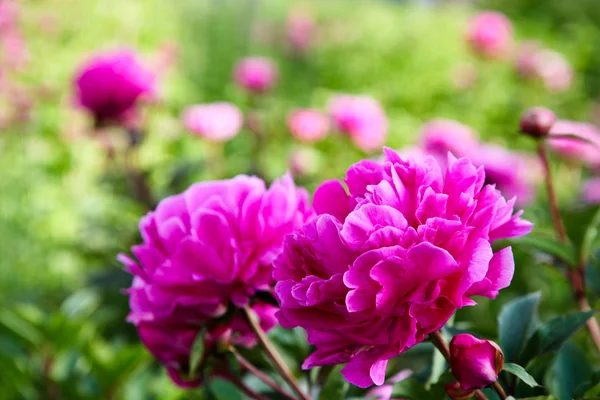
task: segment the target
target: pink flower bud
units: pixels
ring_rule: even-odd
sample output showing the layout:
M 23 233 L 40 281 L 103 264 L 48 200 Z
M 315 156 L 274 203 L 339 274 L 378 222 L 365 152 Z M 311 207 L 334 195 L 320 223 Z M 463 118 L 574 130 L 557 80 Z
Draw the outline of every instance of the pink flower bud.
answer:
M 300 141 L 311 142 L 315 142 L 324 138 L 328 133 L 330 129 L 330 124 L 328 116 L 316 110 L 308 109 L 301 109 L 292 112 L 288 117 L 287 122 L 288 128 L 294 137 Z
M 234 71 L 234 77 L 237 84 L 248 91 L 255 94 L 264 93 L 270 90 L 276 82 L 278 75 L 277 67 L 273 61 L 265 57 L 247 57 L 238 62 Z
M 523 133 L 536 138 L 546 137 L 549 133 L 556 120 L 554 113 L 550 110 L 543 107 L 534 107 L 525 111 L 522 116 L 520 122 L 520 129 Z
M 463 390 L 480 389 L 490 385 L 496 381 L 504 363 L 504 356 L 498 345 L 493 342 L 486 340 L 478 339 L 469 334 L 461 334 L 454 336 L 450 344 L 450 352 L 451 356 L 450 363 L 452 371 L 460 386 Z
M 299 11 L 294 11 L 289 15 L 287 23 L 287 39 L 292 49 L 297 52 L 304 53 L 310 48 L 313 40 L 315 23 L 313 17 L 307 13 Z
M 512 25 L 508 18 L 501 13 L 490 11 L 485 11 L 475 16 L 470 22 L 467 34 L 467 40 L 474 52 L 485 57 L 492 58 L 502 58 L 508 55 L 511 51 L 513 38 Z
M 243 117 L 241 112 L 235 105 L 225 102 L 189 106 L 183 113 L 182 118 L 185 128 L 197 135 L 213 141 L 226 141 L 236 136 L 242 127 L 243 123 Z
M 595 177 L 590 179 L 583 183 L 581 190 L 581 196 L 583 201 L 589 204 L 600 204 L 600 177 Z
M 450 383 L 445 385 L 446 392 L 452 399 L 457 400 L 464 400 L 469 399 L 474 395 L 475 390 L 465 390 L 461 388 L 459 382 Z

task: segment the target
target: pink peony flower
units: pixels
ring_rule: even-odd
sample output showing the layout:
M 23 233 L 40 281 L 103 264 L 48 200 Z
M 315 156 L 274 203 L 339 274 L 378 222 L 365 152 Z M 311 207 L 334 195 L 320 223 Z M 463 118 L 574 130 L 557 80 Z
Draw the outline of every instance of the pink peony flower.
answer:
M 467 159 L 459 159 L 449 156 L 448 169 L 444 174 L 433 157 L 427 157 L 424 161 L 404 160 L 395 152 L 386 148 L 384 163 L 365 160 L 350 167 L 345 180 L 347 191 L 339 181 L 329 181 L 322 184 L 315 193 L 314 206 L 318 216 L 306 223 L 302 229 L 286 237 L 282 253 L 275 259 L 273 276 L 277 282 L 275 290 L 281 309 L 276 315 L 284 328 L 303 327 L 316 351 L 305 360 L 302 368 L 347 363 L 342 372 L 348 381 L 361 387 L 383 384 L 388 360 L 425 339 L 426 335 L 439 330 L 457 309 L 476 304 L 472 296 L 496 297 L 499 290 L 509 285 L 514 271 L 514 262 L 510 247 L 493 253 L 492 243 L 498 239 L 524 235 L 531 230 L 532 224 L 520 218 L 521 212 L 513 214 L 514 200 L 507 201 L 493 186 L 484 185 L 485 175 L 483 168 L 477 168 Z
M 514 67 L 518 74 L 524 78 L 532 79 L 538 77 L 539 58 L 538 55 L 541 50 L 540 44 L 536 41 L 529 40 L 521 43 L 518 48 L 514 62 Z
M 570 160 L 581 163 L 593 169 L 600 169 L 600 130 L 591 124 L 581 122 L 562 120 L 558 120 L 552 127 L 548 138 L 548 142 L 552 150 L 563 157 Z M 556 137 L 559 135 L 571 135 L 574 137 Z
M 543 50 L 536 55 L 537 74 L 542 80 L 546 88 L 551 91 L 558 92 L 562 92 L 568 90 L 571 86 L 574 75 L 574 73 L 567 59 L 561 54 L 554 51 L 547 50 Z
M 132 287 L 128 290 L 131 310 L 127 320 L 137 326 L 144 341 L 152 353 L 169 367 L 186 371 L 180 363 L 182 351 L 178 346 L 188 349 L 192 326 L 196 333 L 205 325 L 209 328 L 220 323 L 219 318 L 247 304 L 257 292 L 272 291 L 272 262 L 281 249 L 284 236 L 299 228 L 312 215 L 306 190 L 296 188 L 289 174 L 274 182 L 268 190 L 261 179 L 242 175 L 229 180 L 195 183 L 183 193 L 163 199 L 154 211 L 142 218 L 140 225 L 143 243 L 132 247 L 134 259 L 122 254 L 118 258 L 134 276 Z M 242 325 L 234 319 L 229 327 L 239 333 L 239 339 L 251 344 Z M 182 339 L 164 343 L 160 336 L 174 336 L 173 330 L 182 334 Z M 145 338 L 147 328 L 153 335 L 150 340 Z M 174 359 L 172 366 L 166 361 Z M 172 350 L 178 357 L 170 356 Z
M 184 110 L 182 117 L 183 123 L 188 130 L 201 137 L 214 141 L 226 141 L 236 136 L 243 126 L 243 116 L 238 107 L 230 103 L 224 102 L 218 102 L 209 104 L 195 105 L 191 106 Z
M 321 165 L 321 154 L 312 148 L 300 147 L 302 148 L 295 149 L 290 156 L 289 161 L 289 168 L 294 177 L 303 177 L 309 175 L 313 175 L 318 172 Z
M 484 11 L 472 18 L 469 25 L 467 35 L 467 40 L 474 52 L 480 55 L 490 58 L 502 58 L 510 54 L 513 42 L 513 29 L 510 20 L 504 15 L 500 13 L 492 11 Z
M 309 142 L 315 142 L 321 140 L 326 137 L 330 129 L 330 124 L 328 116 L 316 110 L 310 109 L 299 109 L 289 114 L 287 121 L 288 128 L 294 137 L 300 141 Z
M 234 77 L 237 84 L 241 87 L 252 93 L 259 94 L 269 91 L 277 81 L 278 73 L 276 64 L 271 60 L 265 57 L 248 57 L 239 61 L 236 65 L 234 71 Z
M 76 100 L 78 104 L 89 111 L 94 117 L 98 124 L 103 124 L 111 122 L 121 122 L 134 110 L 138 100 L 144 96 L 152 96 L 155 90 L 155 78 L 152 72 L 143 66 L 132 51 L 126 50 L 119 50 L 95 55 L 85 62 L 75 77 Z
M 589 204 L 600 204 L 600 177 L 594 177 L 584 182 L 581 189 L 581 196 L 583 201 Z
M 515 197 L 515 204 L 519 206 L 524 206 L 532 202 L 535 198 L 538 184 L 542 181 L 543 177 L 541 167 L 537 158 L 528 154 L 512 151 L 497 145 L 481 145 L 476 152 L 471 154 L 471 160 L 475 165 L 485 167 L 486 183 L 495 185 L 498 190 L 507 198 L 511 198 Z
M 448 151 L 458 157 L 466 157 L 476 152 L 479 145 L 478 139 L 476 134 L 471 128 L 456 121 L 444 119 L 435 119 L 426 123 L 421 129 L 418 144 L 425 154 L 430 154 L 436 157 L 439 164 L 445 167 Z
M 502 370 L 504 362 L 504 356 L 499 346 L 493 342 L 476 338 L 469 334 L 460 334 L 453 337 L 450 344 L 450 365 L 454 376 L 463 390 L 480 389 L 490 385 L 498 380 L 498 375 Z
M 380 148 L 386 141 L 388 130 L 388 123 L 387 118 L 383 109 L 379 102 L 370 96 L 362 95 L 339 95 L 331 98 L 328 105 L 328 109 L 337 130 L 347 135 L 352 139 L 356 146 L 366 152 L 371 152 Z
M 312 44 L 315 27 L 315 23 L 313 18 L 309 13 L 298 11 L 294 11 L 289 16 L 287 22 L 287 40 L 293 50 L 300 53 L 306 52 Z

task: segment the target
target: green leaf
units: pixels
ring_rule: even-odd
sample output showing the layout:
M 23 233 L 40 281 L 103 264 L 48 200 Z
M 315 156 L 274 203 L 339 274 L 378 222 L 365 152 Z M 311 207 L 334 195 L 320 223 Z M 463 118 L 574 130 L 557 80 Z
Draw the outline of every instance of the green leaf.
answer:
M 239 379 L 241 378 L 240 372 L 239 363 L 235 355 L 231 352 L 227 352 L 225 355 L 228 366 L 229 371 L 231 372 L 233 376 Z
M 559 350 L 574 333 L 578 331 L 595 312 L 594 310 L 585 312 L 579 312 L 567 315 L 560 316 L 553 319 L 543 326 L 529 339 L 524 352 L 524 362 L 528 361 L 534 357 L 541 354 L 555 352 Z
M 550 255 L 562 261 L 569 266 L 578 266 L 578 256 L 575 247 L 569 243 L 565 244 L 558 240 L 554 235 L 537 233 L 509 240 L 509 242 L 517 246 L 527 247 Z
M 503 368 L 503 370 L 508 372 L 516 376 L 520 379 L 525 383 L 531 387 L 535 387 L 540 385 L 536 381 L 524 368 L 519 365 L 512 363 L 506 363 Z
M 538 308 L 541 296 L 541 292 L 536 292 L 512 301 L 504 305 L 498 316 L 499 343 L 502 349 L 507 362 L 512 362 L 518 360 L 520 353 L 523 349 L 527 340 L 535 331 L 538 319 Z
M 322 389 L 320 393 L 319 398 L 325 400 L 343 400 L 349 388 L 349 384 L 346 380 L 341 373 L 342 366 L 336 366 L 329 374 L 328 378 Z
M 593 248 L 598 238 L 600 231 L 600 207 L 596 212 L 589 225 L 588 225 L 583 238 L 580 251 L 580 259 L 586 263 L 592 253 Z
M 574 398 L 576 390 L 592 376 L 592 369 L 584 353 L 575 345 L 570 341 L 561 349 L 557 355 L 556 360 L 551 372 L 550 377 L 547 381 L 551 393 L 555 395 L 561 400 L 570 400 Z
M 586 396 L 587 392 L 600 384 L 600 370 L 593 372 L 590 377 L 579 385 L 574 392 L 573 395 L 574 398 L 581 398 Z
M 589 207 L 578 207 L 562 210 L 561 211 L 562 219 L 565 225 L 567 235 L 569 239 L 577 249 L 581 249 L 587 233 L 587 229 L 582 229 L 582 227 L 587 227 L 597 214 L 599 207 Z
M 397 383 L 393 385 L 393 391 L 392 398 L 403 398 L 410 399 L 421 400 L 429 398 L 429 394 L 424 385 L 424 384 L 413 378 L 409 378 Z
M 202 328 L 197 334 L 190 353 L 189 370 L 189 376 L 193 377 L 197 375 L 200 364 L 204 354 L 204 340 L 206 333 L 206 328 Z

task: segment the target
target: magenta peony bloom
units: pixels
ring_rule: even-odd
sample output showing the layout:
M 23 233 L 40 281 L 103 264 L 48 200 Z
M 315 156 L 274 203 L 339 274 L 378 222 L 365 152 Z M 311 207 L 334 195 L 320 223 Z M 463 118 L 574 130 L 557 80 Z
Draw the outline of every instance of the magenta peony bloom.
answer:
M 491 58 L 502 58 L 510 54 L 513 42 L 513 29 L 510 20 L 504 15 L 500 13 L 492 11 L 484 11 L 472 18 L 469 25 L 467 35 L 467 40 L 474 52 L 480 55 Z
M 528 154 L 512 151 L 497 145 L 481 145 L 476 152 L 471 154 L 471 159 L 475 165 L 485 167 L 486 183 L 495 185 L 498 190 L 507 198 L 516 197 L 515 205 L 524 206 L 532 202 L 535 198 L 538 184 L 542 181 L 543 177 L 541 167 L 537 158 Z
M 600 177 L 594 177 L 584 182 L 581 189 L 581 196 L 583 201 L 589 204 L 600 204 Z
M 315 23 L 313 18 L 309 13 L 298 11 L 294 11 L 289 16 L 287 22 L 287 40 L 293 50 L 300 53 L 306 52 L 310 47 L 312 45 L 315 27 Z
M 328 116 L 316 110 L 310 109 L 301 109 L 292 112 L 288 117 L 287 122 L 288 127 L 293 136 L 300 141 L 309 142 L 315 142 L 321 140 L 326 137 L 330 129 L 330 124 Z
M 204 138 L 214 141 L 226 141 L 236 136 L 243 126 L 243 116 L 238 107 L 230 103 L 224 102 L 198 105 L 191 106 L 184 110 L 182 117 L 184 126 L 190 131 Z
M 490 385 L 498 379 L 498 375 L 502 370 L 504 362 L 504 356 L 499 346 L 493 342 L 476 338 L 469 334 L 460 334 L 453 337 L 450 343 L 450 365 L 454 376 L 463 390 L 480 389 Z
M 181 349 L 169 349 L 169 343 L 162 344 L 161 335 L 173 336 L 173 330 L 183 335 L 180 341 L 173 341 L 170 345 L 188 347 L 190 330 L 195 329 L 196 334 L 204 325 L 209 328 L 220 323 L 219 318 L 249 303 L 252 296 L 261 291 L 270 292 L 272 287 L 272 261 L 281 250 L 284 236 L 299 228 L 311 215 L 307 191 L 296 188 L 289 174 L 274 182 L 268 190 L 261 179 L 242 175 L 229 180 L 195 183 L 183 193 L 163 199 L 154 212 L 148 213 L 140 222 L 143 244 L 131 247 L 135 260 L 123 255 L 118 258 L 135 277 L 129 291 L 131 311 L 127 319 L 137 326 L 144 342 L 163 363 L 172 358 L 171 351 L 178 355 L 175 359 L 180 360 Z M 247 344 L 251 344 L 239 323 L 234 319 L 231 326 Z M 150 339 L 145 339 L 147 328 L 152 334 Z
M 237 84 L 248 91 L 255 94 L 259 94 L 267 92 L 273 87 L 277 80 L 278 72 L 276 64 L 271 60 L 265 57 L 247 57 L 237 63 L 234 70 L 234 77 Z
M 118 50 L 113 52 L 102 53 L 94 56 L 84 63 L 75 77 L 76 95 L 76 100 L 78 104 L 89 111 L 94 117 L 97 124 L 103 124 L 123 121 L 134 110 L 138 100 L 144 96 L 152 96 L 155 90 L 155 77 L 152 72 L 143 66 L 132 51 L 126 50 Z
M 427 157 L 424 161 L 404 160 L 395 152 L 386 148 L 384 163 L 367 160 L 355 164 L 347 171 L 346 188 L 336 180 L 323 183 L 315 193 L 314 206 L 318 216 L 305 224 L 302 230 L 286 237 L 282 253 L 275 259 L 273 276 L 277 282 L 275 290 L 281 309 L 276 315 L 284 328 L 303 327 L 316 351 L 305 360 L 302 368 L 347 363 L 342 372 L 348 381 L 361 387 L 383 384 L 387 361 L 425 339 L 426 335 L 439 330 L 457 309 L 476 304 L 472 296 L 496 297 L 499 290 L 510 285 L 515 264 L 509 247 L 493 253 L 492 243 L 498 239 L 524 235 L 531 230 L 532 224 L 520 218 L 521 212 L 513 214 L 514 199 L 508 201 L 491 185 L 484 186 L 485 176 L 483 168 L 477 168 L 467 159 L 449 158 L 448 169 L 444 174 L 433 157 Z
M 553 151 L 565 158 L 583 164 L 588 167 L 596 170 L 600 170 L 600 130 L 591 124 L 573 121 L 559 120 L 552 126 L 548 140 L 549 145 Z M 555 137 L 559 135 L 571 135 L 574 137 Z
M 331 98 L 328 105 L 328 109 L 337 130 L 347 135 L 352 139 L 356 146 L 366 152 L 371 152 L 380 148 L 386 141 L 388 130 L 388 121 L 382 106 L 374 98 L 364 95 L 339 95 Z

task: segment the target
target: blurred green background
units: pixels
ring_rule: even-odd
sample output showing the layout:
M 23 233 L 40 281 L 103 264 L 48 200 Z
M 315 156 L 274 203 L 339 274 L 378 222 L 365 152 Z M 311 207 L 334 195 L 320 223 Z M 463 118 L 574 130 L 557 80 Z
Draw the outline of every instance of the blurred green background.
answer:
M 172 385 L 140 344 L 133 328 L 126 323 L 127 299 L 120 291 L 131 283 L 115 257 L 138 241 L 137 222 L 147 210 L 133 198 L 120 160 L 108 160 L 100 140 L 91 133 L 89 118 L 73 107 L 72 78 L 77 66 L 94 51 L 124 46 L 138 50 L 149 63 L 171 54 L 176 60 L 160 78 L 161 99 L 144 110 L 145 138 L 137 156 L 138 167 L 146 173 L 156 199 L 184 190 L 192 182 L 248 173 L 252 157 L 251 135 L 243 132 L 219 150 L 185 131 L 178 118 L 188 104 L 226 100 L 248 108 L 247 99 L 233 83 L 230 75 L 236 61 L 247 54 L 272 56 L 281 70 L 277 88 L 260 104 L 270 135 L 259 160 L 267 181 L 287 171 L 289 155 L 299 147 L 287 131 L 284 118 L 293 107 L 324 108 L 329 95 L 340 92 L 369 94 L 382 102 L 391 124 L 387 146 L 397 149 L 414 143 L 421 124 L 438 116 L 457 120 L 476 129 L 483 140 L 530 151 L 534 145 L 517 134 L 518 118 L 525 108 L 540 104 L 553 109 L 560 118 L 593 121 L 600 88 L 600 8 L 594 0 L 561 1 L 507 0 L 476 3 L 345 0 L 23 0 L 17 2 L 20 10 L 19 24 L 30 59 L 20 68 L 2 72 L 2 79 L 11 81 L 12 90 L 0 89 L 0 109 L 3 120 L 0 143 L 0 399 L 169 399 L 202 398 L 197 392 L 186 393 Z M 480 8 L 501 10 L 513 20 L 517 40 L 533 39 L 566 56 L 576 73 L 572 87 L 563 93 L 549 92 L 541 83 L 521 80 L 509 62 L 482 61 L 471 53 L 463 40 L 468 19 Z M 546 265 L 545 261 L 517 249 L 517 274 L 513 285 L 502 293 L 498 301 L 460 312 L 457 320 L 490 337 L 496 336 L 495 318 L 501 304 L 510 298 L 537 290 L 543 291 L 542 310 L 545 317 L 574 309 L 568 284 L 560 272 Z M 316 145 L 318 169 L 297 180 L 312 191 L 321 180 L 341 177 L 348 166 L 366 155 L 338 136 L 331 136 Z M 318 25 L 314 46 L 305 57 L 292 57 L 285 43 L 285 22 L 291 10 L 300 9 L 313 15 Z M 580 171 L 557 163 L 560 200 L 566 207 L 576 207 Z M 526 215 L 544 227 L 548 219 L 542 194 Z M 457 71 L 476 69 L 479 77 L 469 88 L 456 87 Z M 223 150 L 225 163 L 215 170 L 206 160 Z M 15 93 L 26 99 L 17 103 Z

